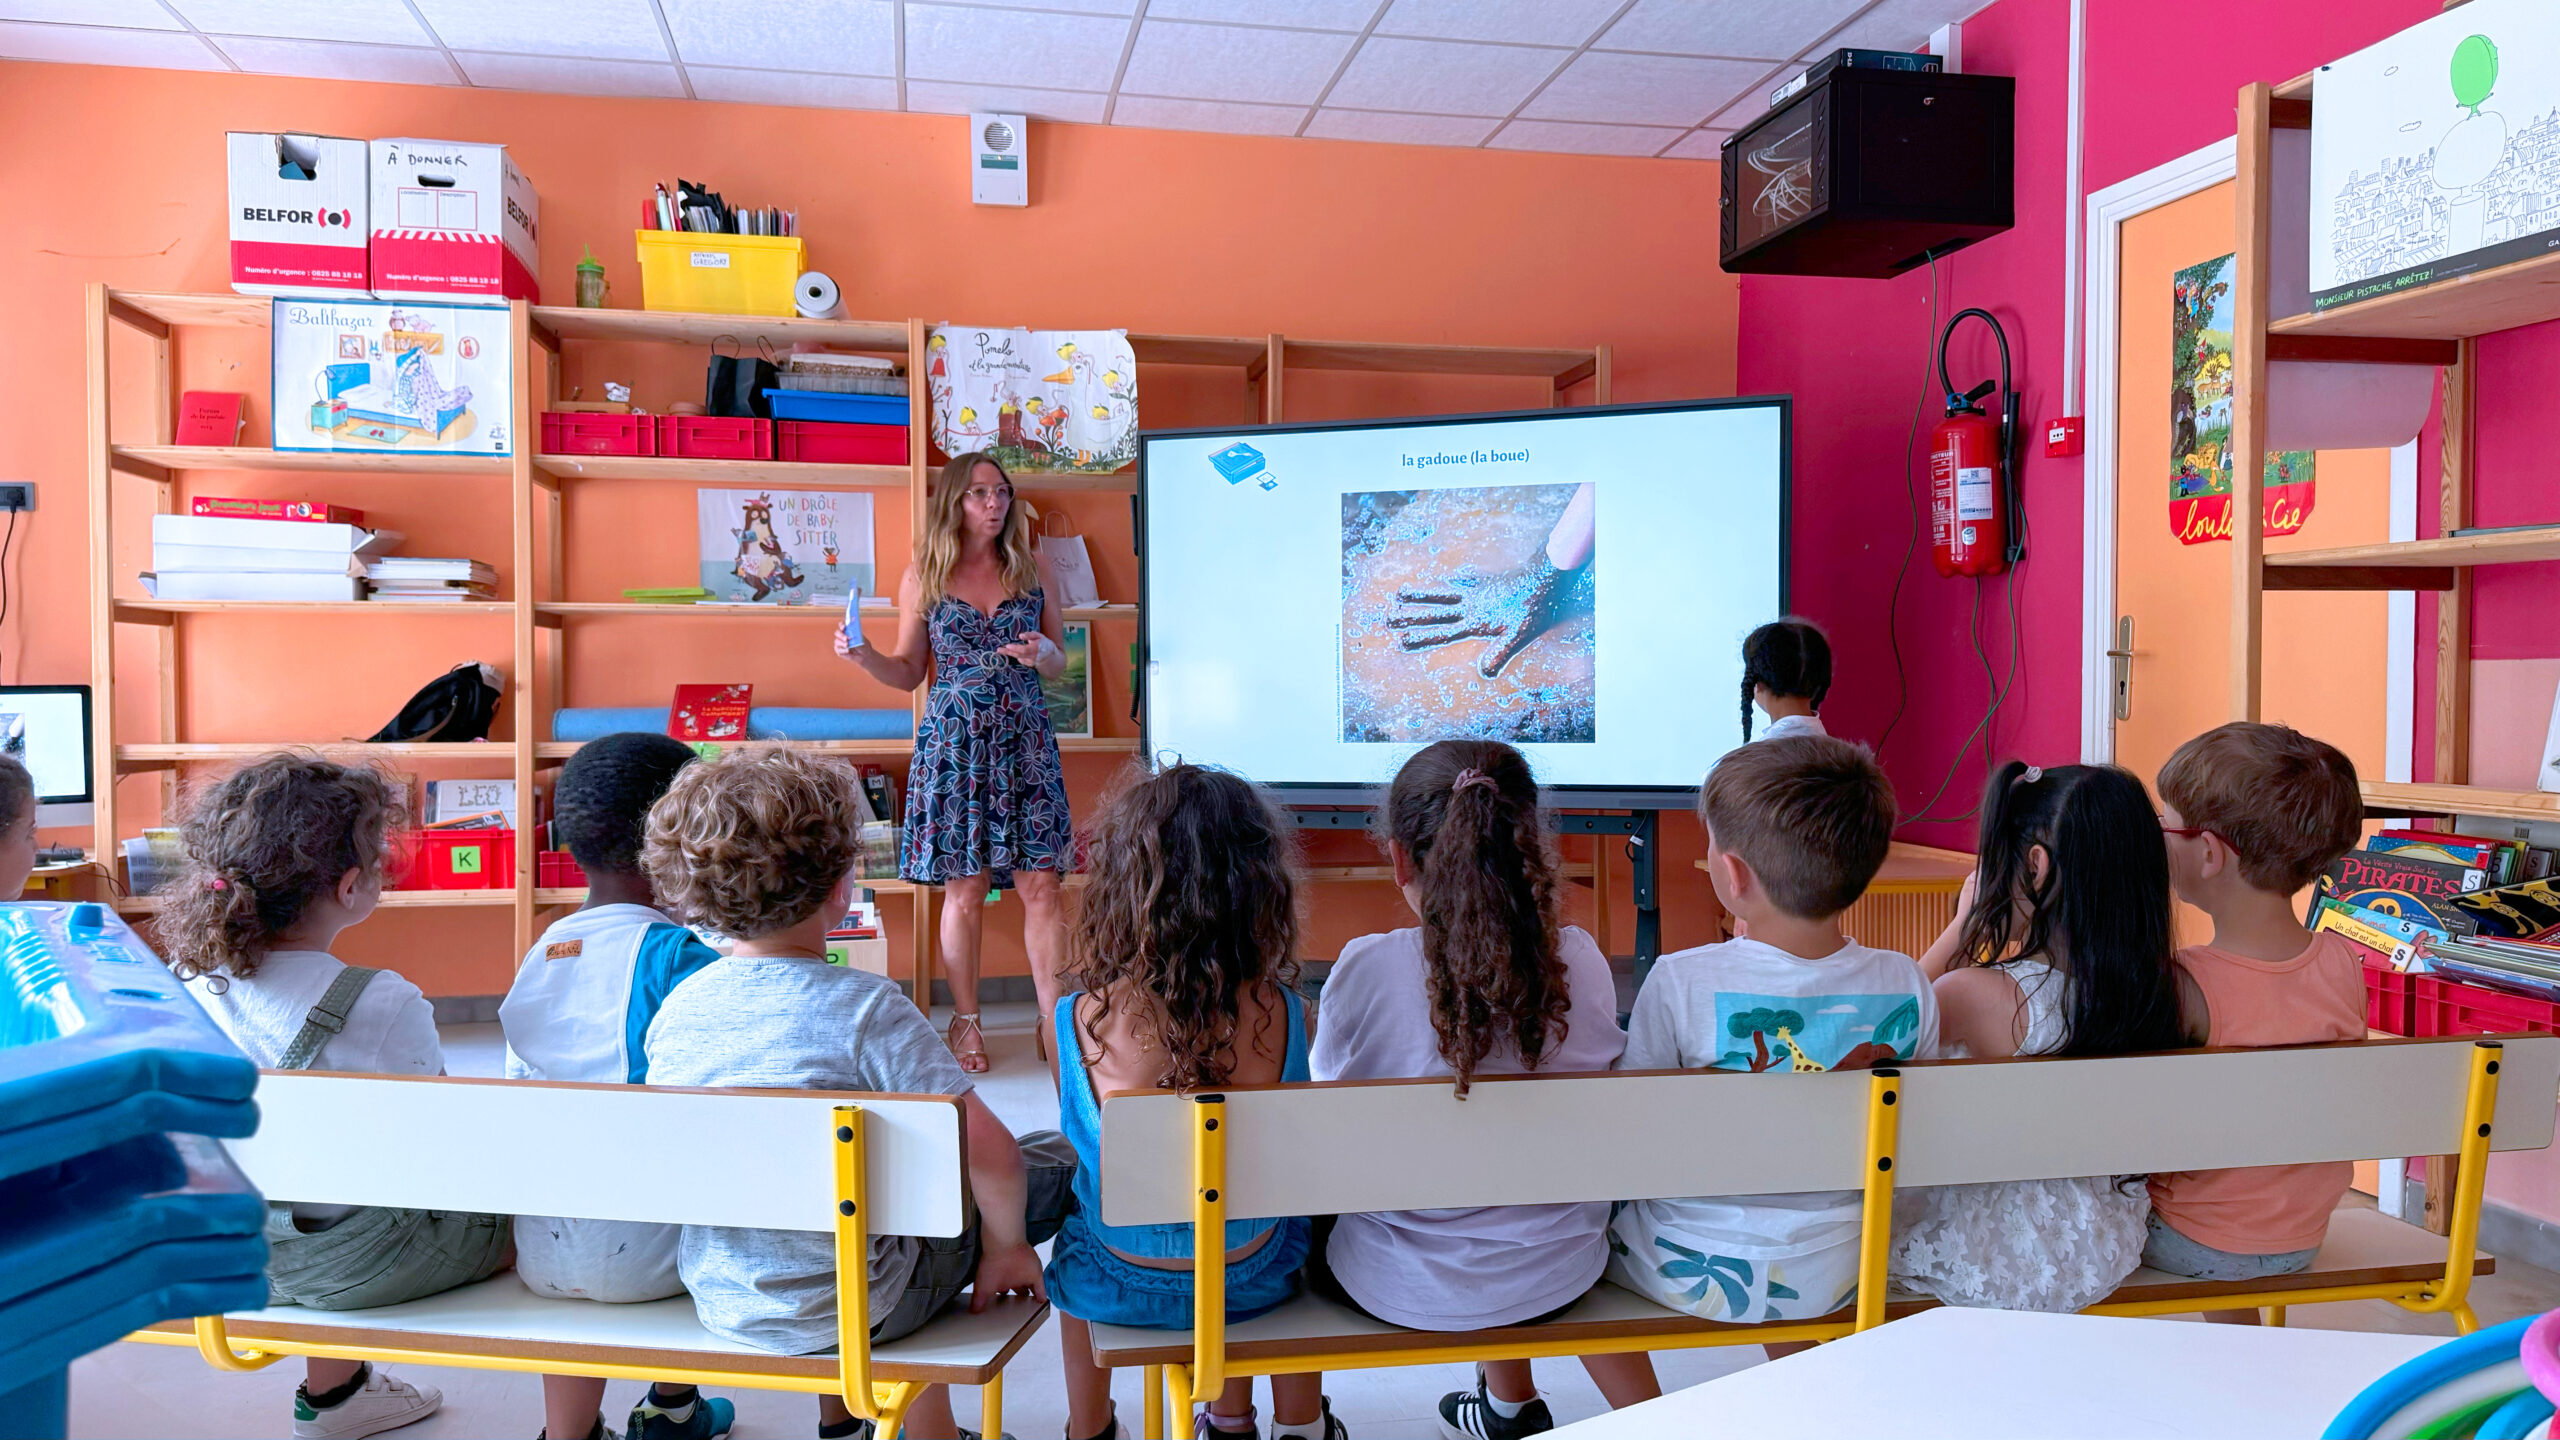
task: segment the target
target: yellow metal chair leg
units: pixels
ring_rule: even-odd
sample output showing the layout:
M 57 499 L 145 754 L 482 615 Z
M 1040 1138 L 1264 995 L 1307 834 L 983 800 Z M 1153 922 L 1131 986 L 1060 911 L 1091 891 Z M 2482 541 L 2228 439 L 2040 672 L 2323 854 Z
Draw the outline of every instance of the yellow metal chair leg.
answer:
M 998 1440 L 1003 1434 L 1003 1374 L 999 1372 L 987 1380 L 981 1387 L 981 1432 L 986 1440 Z
M 1196 1382 L 1196 1366 L 1168 1365 L 1165 1369 L 1165 1394 L 1168 1440 L 1182 1440 L 1192 1429 L 1194 1408 L 1193 1387 Z
M 2287 1306 L 2276 1305 L 2266 1307 L 2264 1313 L 2265 1324 L 2270 1327 L 2281 1328 L 2286 1325 Z
M 900 1382 L 893 1386 L 884 1387 L 885 1393 L 874 1400 L 876 1409 L 875 1434 L 878 1440 L 898 1440 L 906 1413 L 921 1394 L 923 1387 L 912 1382 Z
M 2457 1336 L 2467 1336 L 2478 1330 L 2480 1322 L 2474 1310 L 2466 1301 L 2452 1306 L 2451 1310 L 2457 1329 Z
M 1896 1069 L 1871 1070 L 1860 1250 L 1860 1274 L 1855 1311 L 1855 1328 L 1862 1332 L 1885 1322 L 1888 1294 L 1887 1261 L 1890 1250 L 1895 1177 L 1893 1171 L 1898 1144 L 1900 1074 Z
M 1164 1440 L 1166 1371 L 1160 1366 L 1148 1366 L 1144 1368 L 1143 1431 L 1145 1440 Z
M 198 1317 L 194 1323 L 198 1349 L 207 1363 L 215 1368 L 240 1372 L 255 1372 L 288 1357 L 284 1355 L 253 1350 L 242 1352 L 231 1348 L 223 1316 Z

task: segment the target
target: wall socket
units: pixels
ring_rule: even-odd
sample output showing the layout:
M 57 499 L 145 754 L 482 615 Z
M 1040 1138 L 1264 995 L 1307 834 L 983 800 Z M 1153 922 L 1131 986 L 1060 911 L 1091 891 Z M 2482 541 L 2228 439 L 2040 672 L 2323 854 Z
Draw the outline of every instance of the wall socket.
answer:
M 32 511 L 35 503 L 35 488 L 32 482 L 0 482 L 0 512 L 19 511 Z

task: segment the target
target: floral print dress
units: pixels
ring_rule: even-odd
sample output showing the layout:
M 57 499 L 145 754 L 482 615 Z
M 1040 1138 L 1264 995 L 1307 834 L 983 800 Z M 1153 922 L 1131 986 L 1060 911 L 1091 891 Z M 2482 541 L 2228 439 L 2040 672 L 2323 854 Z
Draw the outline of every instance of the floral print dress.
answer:
M 986 871 L 998 888 L 1011 886 L 1015 870 L 1066 871 L 1073 852 L 1073 834 L 1058 747 L 1035 670 L 997 652 L 1025 632 L 1040 629 L 1044 595 L 1037 587 L 1001 603 L 991 616 L 957 597 L 945 596 L 930 612 L 927 625 L 935 672 L 916 737 L 901 835 L 900 874 L 911 882 L 938 884 Z

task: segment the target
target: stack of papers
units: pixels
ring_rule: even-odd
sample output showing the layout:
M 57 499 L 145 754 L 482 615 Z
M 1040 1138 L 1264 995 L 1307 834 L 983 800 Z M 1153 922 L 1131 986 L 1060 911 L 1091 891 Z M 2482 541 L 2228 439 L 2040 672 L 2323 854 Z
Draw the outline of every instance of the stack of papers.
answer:
M 170 514 L 153 515 L 153 570 L 142 577 L 146 590 L 163 600 L 219 600 L 348 602 L 365 599 L 365 562 L 398 544 L 400 533 L 342 524 Z
M 369 561 L 364 570 L 374 600 L 403 603 L 459 603 L 492 599 L 497 575 L 487 563 L 465 558 L 391 556 Z

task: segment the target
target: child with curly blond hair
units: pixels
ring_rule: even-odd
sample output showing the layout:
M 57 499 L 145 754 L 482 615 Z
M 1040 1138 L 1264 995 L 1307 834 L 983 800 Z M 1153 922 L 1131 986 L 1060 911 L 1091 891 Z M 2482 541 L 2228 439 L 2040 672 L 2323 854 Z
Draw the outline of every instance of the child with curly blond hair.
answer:
M 856 889 L 858 782 L 850 768 L 794 750 L 758 747 L 684 767 L 650 812 L 640 862 L 664 910 L 734 940 L 732 953 L 697 970 L 667 994 L 645 1035 L 647 1075 L 651 1085 L 960 1096 L 975 1217 L 958 1238 L 874 1235 L 868 1259 L 870 1334 L 875 1343 L 913 1334 L 972 1287 L 974 1310 L 1001 1293 L 1045 1294 L 1034 1246 L 1052 1235 L 1067 1204 L 1074 1156 L 1055 1131 L 1035 1133 L 1016 1142 L 903 991 L 883 976 L 826 962 L 825 934 L 848 913 Z M 727 1340 L 769 1352 L 812 1355 L 837 1345 L 835 1240 L 829 1233 L 687 1225 L 679 1246 L 679 1271 L 704 1327 Z M 945 1387 L 934 1386 L 910 1408 L 902 1433 L 924 1440 L 959 1437 Z M 830 1394 L 819 1397 L 821 1437 L 857 1435 L 866 1425 Z
M 181 828 L 186 867 L 156 929 L 172 969 L 237 1046 L 262 1068 L 430 1076 L 444 1072 L 432 1007 L 416 986 L 390 971 L 347 966 L 330 953 L 337 936 L 373 913 L 383 888 L 387 833 L 398 808 L 395 793 L 379 773 L 287 751 L 245 765 L 196 798 Z M 327 1310 L 364 1309 L 417 1299 L 489 1277 L 512 1259 L 510 1217 L 395 1207 L 274 1203 L 270 1205 L 268 1274 L 274 1302 Z M 355 1361 L 313 1357 L 295 1399 L 296 1437 L 354 1437 L 406 1425 L 435 1411 L 441 1393 Z

